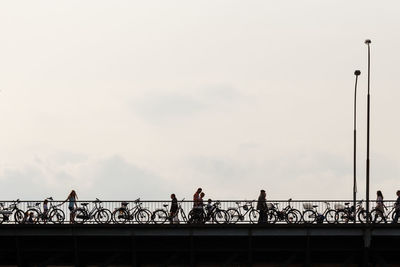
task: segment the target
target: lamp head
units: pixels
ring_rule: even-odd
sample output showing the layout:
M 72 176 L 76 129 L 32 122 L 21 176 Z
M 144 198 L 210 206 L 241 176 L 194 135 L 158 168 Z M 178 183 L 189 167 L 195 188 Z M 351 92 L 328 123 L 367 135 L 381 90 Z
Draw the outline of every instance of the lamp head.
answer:
M 365 42 L 365 44 L 369 45 L 371 42 L 371 40 L 370 39 L 366 39 Z
M 358 76 L 362 73 L 361 72 L 360 70 L 356 70 L 354 73 L 354 75 Z

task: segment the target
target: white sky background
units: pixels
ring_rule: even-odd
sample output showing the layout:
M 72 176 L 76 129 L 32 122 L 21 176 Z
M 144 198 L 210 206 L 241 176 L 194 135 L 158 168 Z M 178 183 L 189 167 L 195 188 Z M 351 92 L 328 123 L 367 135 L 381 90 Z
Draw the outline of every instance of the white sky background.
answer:
M 371 198 L 377 189 L 382 189 L 386 199 L 394 198 L 394 192 L 400 188 L 400 109 L 399 103 L 400 59 L 400 6 L 398 1 L 231 1 L 1 1 L 0 6 L 0 194 L 1 199 L 42 199 L 49 196 L 62 199 L 74 188 L 81 199 L 99 198 L 106 199 L 167 199 L 172 191 L 180 198 L 190 198 L 197 187 L 202 186 L 208 198 L 220 199 L 255 199 L 261 188 L 265 188 L 269 199 L 352 199 L 352 166 L 354 70 L 361 69 L 358 105 L 358 185 L 360 198 L 365 198 L 366 88 L 367 46 L 363 43 L 366 38 L 372 39 L 371 118 Z

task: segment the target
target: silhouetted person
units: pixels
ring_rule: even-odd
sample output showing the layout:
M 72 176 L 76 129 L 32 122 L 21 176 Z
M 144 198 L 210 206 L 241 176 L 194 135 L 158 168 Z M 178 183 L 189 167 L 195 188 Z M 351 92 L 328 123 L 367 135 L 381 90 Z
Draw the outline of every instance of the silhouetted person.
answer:
M 171 194 L 171 203 L 169 219 L 170 217 L 170 223 L 178 222 L 179 224 L 178 216 L 177 211 L 178 213 L 178 202 L 176 197 L 175 194 Z
M 395 215 L 393 219 L 393 222 L 391 223 L 397 223 L 400 216 L 400 191 L 399 189 L 396 193 L 397 197 L 397 199 L 394 205 L 395 209 Z
M 384 204 L 383 197 L 383 195 L 381 191 L 379 189 L 376 194 L 377 194 L 376 206 L 375 208 L 377 211 L 376 216 L 375 214 L 374 223 L 379 215 L 384 221 L 386 224 L 386 219 L 384 215 L 384 209 L 386 208 Z
M 49 211 L 48 202 L 49 202 L 47 198 L 46 198 L 43 203 L 43 218 L 44 222 L 46 222 L 48 218 L 48 209 Z
M 200 198 L 200 193 L 202 192 L 202 188 L 198 188 L 194 195 L 193 196 L 193 207 L 195 208 L 199 206 Z
M 78 198 L 76 193 L 75 190 L 72 190 L 65 201 L 62 203 L 60 205 L 66 202 L 68 202 L 68 208 L 70 211 L 70 223 L 74 223 L 75 212 L 75 208 L 77 208 L 77 204 L 76 202 Z
M 260 190 L 260 194 L 258 198 L 257 205 L 256 209 L 259 211 L 259 218 L 258 223 L 261 224 L 266 223 L 267 221 L 267 207 L 266 198 L 266 194 L 265 190 Z

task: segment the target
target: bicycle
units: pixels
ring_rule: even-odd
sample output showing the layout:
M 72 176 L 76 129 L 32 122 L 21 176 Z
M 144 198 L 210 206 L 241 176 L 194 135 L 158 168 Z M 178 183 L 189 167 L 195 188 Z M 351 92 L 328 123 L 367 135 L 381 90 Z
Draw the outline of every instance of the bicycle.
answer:
M 229 215 L 227 212 L 227 211 L 220 209 L 220 205 L 221 205 L 220 201 L 217 201 L 211 205 L 207 205 L 206 207 L 206 211 L 205 222 L 210 221 L 213 223 L 214 222 L 218 224 L 224 224 L 229 222 Z
M 18 204 L 20 203 L 20 200 L 18 199 L 14 201 L 7 207 L 5 207 L 5 203 L 0 203 L 0 224 L 4 223 L 5 222 L 9 222 L 11 217 L 13 213 L 14 215 L 14 219 L 15 223 L 22 223 L 24 219 L 24 211 L 18 208 Z
M 335 210 L 331 209 L 330 207 L 330 203 L 328 202 L 324 202 L 326 206 L 326 207 L 324 211 L 325 212 L 319 213 L 317 209 L 318 205 L 313 205 L 309 203 L 303 203 L 303 208 L 305 209 L 303 212 L 302 217 L 302 221 L 307 224 L 311 224 L 315 222 L 320 224 L 324 222 L 325 221 L 330 224 L 336 223 L 335 222 L 335 218 L 336 214 Z
M 148 209 L 144 208 L 142 208 L 142 202 L 140 202 L 140 198 L 134 201 L 135 206 L 131 209 L 128 208 L 129 202 L 121 202 L 121 207 L 115 209 L 113 213 L 112 214 L 112 218 L 115 223 L 120 224 L 124 224 L 129 221 L 133 221 L 134 219 L 140 224 L 146 224 L 150 222 L 152 214 Z
M 268 222 L 273 224 L 277 222 L 278 221 L 284 221 L 289 224 L 296 223 L 297 223 L 301 220 L 302 216 L 301 212 L 299 210 L 292 208 L 290 204 L 292 200 L 291 197 L 288 201 L 288 205 L 284 208 L 281 210 L 279 210 L 279 203 L 277 202 L 271 203 L 267 203 L 268 210 L 267 213 L 269 215 L 269 213 L 274 213 L 274 216 L 269 216 L 268 217 Z
M 244 205 L 241 206 L 241 202 L 234 202 L 237 206 L 237 208 L 228 208 L 227 212 L 229 216 L 229 223 L 231 223 L 236 224 L 239 220 L 243 222 L 246 215 L 249 214 L 249 218 L 250 222 L 254 224 L 257 223 L 260 215 L 258 211 L 253 207 L 253 202 L 255 201 L 246 201 Z M 244 210 L 244 213 L 241 211 Z
M 82 224 L 90 220 L 94 219 L 97 223 L 101 224 L 105 224 L 109 223 L 111 216 L 111 211 L 102 207 L 101 203 L 102 203 L 97 197 L 96 200 L 91 203 L 95 203 L 94 204 L 93 208 L 89 211 L 89 207 L 88 209 L 89 202 L 80 203 L 82 207 L 77 207 L 74 211 L 75 215 L 74 222 L 78 224 Z
M 58 205 L 54 205 L 53 203 L 53 199 L 54 198 L 50 197 L 45 199 L 49 201 L 50 205 L 49 209 L 46 211 L 42 211 L 40 207 L 41 203 L 42 202 L 37 202 L 33 205 L 28 206 L 29 209 L 25 212 L 24 221 L 26 223 L 34 223 L 32 224 L 40 223 L 44 223 L 51 222 L 55 224 L 59 224 L 64 222 L 65 218 L 65 214 L 62 210 L 58 208 L 60 206 Z
M 366 210 L 364 208 L 362 204 L 363 200 L 356 202 L 356 208 L 353 206 L 350 207 L 350 202 L 345 202 L 343 208 L 342 204 L 336 204 L 335 207 L 336 212 L 335 217 L 335 222 L 338 223 L 349 223 L 347 222 L 352 221 L 354 222 L 358 217 L 358 220 L 362 223 L 366 222 L 367 220 Z

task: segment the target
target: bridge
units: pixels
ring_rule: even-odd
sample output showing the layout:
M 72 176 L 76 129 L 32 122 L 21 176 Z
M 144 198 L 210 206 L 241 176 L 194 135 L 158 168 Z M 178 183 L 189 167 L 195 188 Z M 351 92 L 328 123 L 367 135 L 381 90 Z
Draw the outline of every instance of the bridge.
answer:
M 0 201 L 0 266 L 161 266 L 293 266 L 322 266 L 327 263 L 331 266 L 367 266 L 371 264 L 386 266 L 398 262 L 400 234 L 400 224 L 383 222 L 392 222 L 394 212 L 393 201 L 385 202 L 388 210 L 381 214 L 365 212 L 365 202 L 358 201 L 355 210 L 348 201 L 268 201 L 267 221 L 260 221 L 260 212 L 255 209 L 255 201 L 214 201 L 212 205 L 213 209 L 209 212 L 206 207 L 194 208 L 191 201 L 180 201 L 176 219 L 170 217 L 168 201 L 85 201 L 77 202 L 77 207 L 70 212 L 66 203 L 51 200 L 45 213 L 42 201 Z

